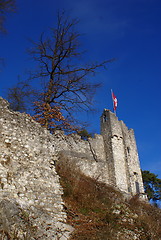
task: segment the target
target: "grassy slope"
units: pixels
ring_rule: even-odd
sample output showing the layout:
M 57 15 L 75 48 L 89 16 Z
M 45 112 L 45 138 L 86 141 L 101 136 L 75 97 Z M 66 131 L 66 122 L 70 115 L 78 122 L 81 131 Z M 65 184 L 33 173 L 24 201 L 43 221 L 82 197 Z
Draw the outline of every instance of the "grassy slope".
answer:
M 137 196 L 132 198 L 130 201 L 124 201 L 122 195 L 111 187 L 83 175 L 73 169 L 69 168 L 61 160 L 61 163 L 57 165 L 57 172 L 59 172 L 61 184 L 64 190 L 64 194 L 63 198 L 65 202 L 65 207 L 68 217 L 68 222 L 76 229 L 71 237 L 72 240 L 110 240 L 117 239 L 121 240 L 130 239 L 157 240 L 161 239 L 161 210 L 146 203 L 140 202 Z

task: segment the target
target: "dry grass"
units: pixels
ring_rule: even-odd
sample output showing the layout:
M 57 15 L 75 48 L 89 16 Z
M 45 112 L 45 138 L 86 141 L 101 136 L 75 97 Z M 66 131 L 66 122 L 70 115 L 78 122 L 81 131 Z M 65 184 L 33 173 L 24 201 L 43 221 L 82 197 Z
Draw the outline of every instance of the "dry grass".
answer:
M 119 220 L 117 215 L 112 213 L 112 206 L 114 203 L 118 203 L 122 201 L 122 197 L 120 193 L 116 191 L 111 187 L 103 183 L 100 183 L 93 179 L 89 177 L 87 177 L 68 167 L 61 162 L 61 163 L 57 165 L 57 172 L 61 177 L 60 181 L 62 186 L 64 190 L 64 195 L 65 207 L 68 217 L 68 223 L 72 225 L 76 229 L 74 233 L 71 238 L 73 240 L 97 239 L 95 240 L 104 239 L 112 239 L 114 233 L 113 230 L 115 228 L 119 228 L 119 224 L 117 224 Z
M 67 166 L 67 161 L 60 161 L 57 165 L 57 171 L 61 178 L 60 177 L 61 184 L 64 190 L 64 197 L 65 207 L 68 218 L 68 222 L 76 229 L 71 237 L 71 240 L 107 240 L 122 239 L 157 240 L 161 239 L 161 211 L 147 203 L 140 202 L 136 196 L 128 202 L 125 202 L 121 194 L 105 184 L 99 182 L 84 175 L 72 168 L 72 166 Z
M 138 216 L 136 224 L 137 227 L 142 230 L 142 238 L 140 239 L 160 240 L 161 238 L 161 209 L 160 209 L 149 204 L 144 202 L 141 202 L 137 199 L 139 198 L 132 198 L 129 202 L 131 211 L 135 212 Z

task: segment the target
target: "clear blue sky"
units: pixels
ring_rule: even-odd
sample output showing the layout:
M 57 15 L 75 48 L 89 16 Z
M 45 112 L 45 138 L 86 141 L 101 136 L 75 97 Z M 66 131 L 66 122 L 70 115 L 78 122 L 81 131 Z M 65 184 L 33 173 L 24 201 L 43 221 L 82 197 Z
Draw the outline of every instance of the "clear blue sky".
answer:
M 8 14 L 5 26 L 8 31 L 7 35 L 0 35 L 0 57 L 4 59 L 4 64 L 1 68 L 0 77 L 0 95 L 5 98 L 6 89 L 14 85 L 17 81 L 17 77 L 26 78 L 26 71 L 34 66 L 31 62 L 25 50 L 31 46 L 29 39 L 38 40 L 41 33 L 48 30 L 55 25 L 56 14 L 58 9 L 63 9 L 69 11 L 71 17 L 78 17 L 80 20 L 77 30 L 84 35 L 81 38 L 83 47 L 87 50 L 86 57 L 89 62 L 91 59 L 99 61 L 112 58 L 118 59 L 109 65 L 107 70 L 102 70 L 93 79 L 103 82 L 103 87 L 98 90 L 95 99 L 96 113 L 91 115 L 86 116 L 87 120 L 92 122 L 90 130 L 99 134 L 99 118 L 104 108 L 112 109 L 112 105 L 110 89 L 112 88 L 118 99 L 118 106 L 117 115 L 119 119 L 124 121 L 128 127 L 134 129 L 142 168 L 157 173 L 161 179 L 161 106 L 161 35 L 161 0 L 67 0 L 17 0 L 17 12 L 13 14 Z

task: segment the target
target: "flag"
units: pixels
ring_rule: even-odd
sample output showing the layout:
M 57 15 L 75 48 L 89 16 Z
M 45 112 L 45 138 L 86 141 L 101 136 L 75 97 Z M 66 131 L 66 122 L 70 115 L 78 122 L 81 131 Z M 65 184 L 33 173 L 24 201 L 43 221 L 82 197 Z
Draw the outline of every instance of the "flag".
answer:
M 111 90 L 113 102 L 113 107 L 114 111 L 116 111 L 117 105 L 117 99 L 112 90 Z

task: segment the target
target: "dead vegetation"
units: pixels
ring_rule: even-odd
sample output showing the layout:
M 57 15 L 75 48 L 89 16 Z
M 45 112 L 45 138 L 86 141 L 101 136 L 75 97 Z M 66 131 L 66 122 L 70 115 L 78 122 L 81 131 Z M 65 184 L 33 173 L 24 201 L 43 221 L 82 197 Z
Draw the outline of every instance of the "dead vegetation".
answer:
M 62 162 L 56 166 L 64 192 L 63 199 L 65 203 L 65 208 L 68 218 L 68 222 L 76 229 L 71 237 L 71 240 L 112 240 L 117 239 L 122 240 L 126 239 L 157 240 L 161 239 L 161 210 L 147 203 L 139 201 L 137 195 L 128 201 L 124 200 L 120 192 L 118 192 L 111 187 L 99 182 L 84 175 L 72 168 L 72 166 L 68 166 Z

